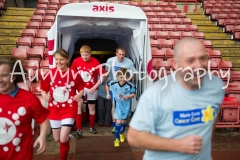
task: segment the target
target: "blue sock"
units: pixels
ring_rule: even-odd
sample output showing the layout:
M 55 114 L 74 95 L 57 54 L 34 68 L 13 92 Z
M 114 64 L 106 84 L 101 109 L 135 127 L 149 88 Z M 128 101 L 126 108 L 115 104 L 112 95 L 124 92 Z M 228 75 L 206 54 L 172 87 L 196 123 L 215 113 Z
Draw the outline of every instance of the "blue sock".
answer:
M 126 123 L 125 124 L 121 124 L 121 128 L 120 133 L 121 134 L 125 131 Z
M 121 128 L 121 124 L 117 124 L 116 122 L 115 127 L 115 139 L 120 139 L 120 135 L 119 135 Z
M 112 122 L 112 126 L 115 127 L 116 126 L 116 122 Z

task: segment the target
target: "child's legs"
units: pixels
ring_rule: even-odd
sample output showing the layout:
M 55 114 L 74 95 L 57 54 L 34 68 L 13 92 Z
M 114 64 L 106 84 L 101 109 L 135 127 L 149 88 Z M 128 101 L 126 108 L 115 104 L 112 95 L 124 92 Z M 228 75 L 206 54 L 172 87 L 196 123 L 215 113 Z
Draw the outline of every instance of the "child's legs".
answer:
M 50 120 L 50 124 L 52 129 L 53 137 L 56 142 L 60 142 L 60 138 L 61 124 L 61 120 Z
M 98 95 L 98 91 L 96 89 L 95 92 L 92 94 L 91 94 L 87 91 L 88 104 L 89 110 L 90 127 L 91 128 L 95 127 L 94 126 L 95 120 L 95 116 L 96 110 L 95 112 L 96 100 Z
M 74 123 L 74 119 L 72 118 L 66 118 L 65 120 L 64 118 L 61 122 L 62 128 L 61 126 L 60 138 L 60 142 L 63 143 L 68 142 L 69 138 L 69 135 L 71 131 L 71 129 Z

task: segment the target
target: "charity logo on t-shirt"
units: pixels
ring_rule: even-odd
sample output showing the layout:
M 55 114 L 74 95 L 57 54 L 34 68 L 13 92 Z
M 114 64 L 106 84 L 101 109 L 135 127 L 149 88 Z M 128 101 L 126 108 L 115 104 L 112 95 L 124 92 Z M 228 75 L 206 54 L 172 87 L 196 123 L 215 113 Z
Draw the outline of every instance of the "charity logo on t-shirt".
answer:
M 191 110 L 177 111 L 173 111 L 173 124 L 176 126 L 185 126 L 197 124 L 203 124 L 203 123 L 207 124 L 215 119 L 215 107 L 209 105 L 205 108 Z
M 19 107 L 16 113 L 14 113 L 10 111 L 7 112 L 9 116 L 8 118 L 6 117 L 0 117 L 0 145 L 4 147 L 0 150 L 1 150 L 5 152 L 8 152 L 9 148 L 8 148 L 7 144 L 11 143 L 15 148 L 15 151 L 18 152 L 21 150 L 21 146 L 19 145 L 21 141 L 22 133 L 19 133 L 17 136 L 16 134 L 19 126 L 21 122 L 20 122 L 19 118 L 26 115 L 26 110 L 24 106 L 20 106 L 22 107 Z M 1 109 L 0 107 L 0 114 L 3 110 L 2 107 Z
M 78 69 L 82 78 L 85 83 L 87 83 L 87 85 L 90 83 L 92 83 L 93 86 L 95 84 L 95 80 L 93 74 L 93 73 L 95 70 L 95 68 L 93 67 L 90 69 L 86 69 L 84 66 L 82 71 L 81 67 L 78 67 Z

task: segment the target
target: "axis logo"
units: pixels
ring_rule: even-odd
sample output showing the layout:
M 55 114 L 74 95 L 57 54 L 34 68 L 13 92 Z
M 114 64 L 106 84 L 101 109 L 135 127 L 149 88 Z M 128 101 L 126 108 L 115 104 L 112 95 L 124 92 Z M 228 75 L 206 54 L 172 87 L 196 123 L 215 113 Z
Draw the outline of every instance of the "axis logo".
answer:
M 92 11 L 97 12 L 106 12 L 107 15 L 108 11 L 110 13 L 114 12 L 114 6 L 108 6 L 108 4 L 107 2 L 105 6 L 103 6 L 93 5 Z

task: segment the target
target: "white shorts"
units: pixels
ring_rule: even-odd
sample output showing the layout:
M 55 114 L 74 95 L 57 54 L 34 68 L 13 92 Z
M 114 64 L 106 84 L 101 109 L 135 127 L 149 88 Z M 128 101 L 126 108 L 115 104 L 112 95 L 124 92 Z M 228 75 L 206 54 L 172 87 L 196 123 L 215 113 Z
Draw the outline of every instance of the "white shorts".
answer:
M 98 90 L 95 90 L 93 94 L 91 94 L 89 93 L 89 89 L 88 88 L 84 88 L 84 96 L 87 96 L 87 100 L 96 100 L 98 96 Z
M 52 129 L 57 129 L 62 127 L 63 126 L 67 126 L 71 127 L 74 123 L 75 119 L 71 118 L 65 118 L 67 119 L 57 120 L 50 120 L 50 124 Z

